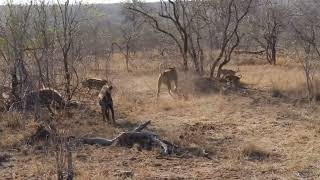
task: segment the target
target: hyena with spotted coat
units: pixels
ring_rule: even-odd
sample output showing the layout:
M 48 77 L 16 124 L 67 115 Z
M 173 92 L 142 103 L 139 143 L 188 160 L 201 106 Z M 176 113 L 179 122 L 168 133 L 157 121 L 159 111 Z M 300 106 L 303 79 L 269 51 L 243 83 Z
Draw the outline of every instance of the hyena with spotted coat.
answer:
M 105 122 L 107 119 L 108 123 L 112 123 L 115 124 L 114 112 L 112 96 L 111 95 L 111 91 L 113 87 L 111 85 L 107 84 L 103 86 L 98 96 L 99 104 L 101 108 L 103 119 Z M 108 111 L 111 111 L 112 119 L 112 121 L 110 121 L 110 117 L 109 116 L 110 112 Z
M 55 105 L 53 106 L 60 109 L 63 108 L 66 104 L 66 103 L 62 95 L 57 91 L 53 89 L 45 88 L 43 88 L 43 89 L 31 91 L 24 96 L 21 101 L 13 103 L 9 109 L 9 111 L 18 111 L 22 110 L 27 111 L 33 111 L 36 106 L 38 105 L 47 107 L 50 112 L 50 113 L 54 114 L 52 108 L 51 110 L 51 105 Z
M 82 86 L 86 88 L 88 88 L 89 92 L 91 89 L 100 90 L 101 90 L 102 87 L 108 83 L 108 81 L 103 79 L 92 78 L 88 78 L 90 79 L 87 79 L 83 81 L 82 82 Z

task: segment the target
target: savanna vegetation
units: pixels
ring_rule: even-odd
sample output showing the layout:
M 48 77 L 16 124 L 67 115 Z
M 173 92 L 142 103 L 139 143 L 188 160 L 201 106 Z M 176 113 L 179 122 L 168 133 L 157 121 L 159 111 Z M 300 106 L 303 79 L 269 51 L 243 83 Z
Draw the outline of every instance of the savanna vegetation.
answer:
M 136 0 L 113 4 L 90 4 L 67 1 L 33 1 L 23 4 L 17 4 L 9 1 L 0 7 L 0 179 L 296 179 L 320 179 L 320 138 L 319 108 L 320 94 L 319 68 L 320 62 L 320 2 L 313 0 L 161 0 L 153 3 Z M 101 113 L 114 108 L 115 123 L 109 123 Z M 170 80 L 174 83 L 166 90 Z M 159 86 L 161 90 L 157 99 Z

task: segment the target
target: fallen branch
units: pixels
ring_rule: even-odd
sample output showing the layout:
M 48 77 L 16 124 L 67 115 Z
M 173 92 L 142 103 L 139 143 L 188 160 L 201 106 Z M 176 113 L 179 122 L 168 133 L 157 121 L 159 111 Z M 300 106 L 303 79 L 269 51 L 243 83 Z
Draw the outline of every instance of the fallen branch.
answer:
M 119 133 L 119 135 L 112 139 L 108 139 L 99 137 L 90 138 L 84 137 L 77 138 L 73 136 L 61 136 L 57 134 L 55 128 L 48 125 L 40 124 L 35 133 L 29 138 L 27 142 L 32 145 L 40 140 L 45 140 L 52 139 L 56 142 L 67 142 L 74 145 L 74 143 L 79 144 L 77 143 L 83 144 L 105 146 L 109 146 L 113 145 L 116 146 L 132 148 L 135 144 L 139 145 L 140 149 L 152 150 L 153 147 L 160 147 L 160 151 L 162 155 L 174 155 L 177 157 L 185 157 L 189 155 L 199 156 L 204 157 L 211 159 L 208 153 L 203 149 L 194 149 L 182 148 L 168 141 L 162 139 L 156 134 L 149 131 L 141 131 L 144 129 L 151 123 L 151 120 L 140 125 L 132 131 Z
M 193 149 L 193 150 L 186 148 L 182 148 L 168 141 L 162 139 L 157 135 L 151 132 L 146 131 L 142 132 L 142 130 L 146 128 L 151 122 L 151 120 L 140 125 L 132 131 L 119 133 L 119 135 L 112 139 L 103 138 L 99 137 L 89 138 L 83 137 L 78 139 L 80 143 L 85 144 L 91 145 L 108 146 L 113 146 L 111 145 L 122 147 L 132 148 L 136 143 L 139 147 L 139 149 L 152 150 L 153 147 L 160 147 L 160 151 L 162 155 L 176 155 L 176 157 L 185 157 L 191 155 L 203 157 L 211 159 L 208 153 L 203 149 Z
M 170 142 L 163 140 L 160 139 L 159 136 L 153 133 L 149 132 L 140 132 L 144 129 L 151 123 L 151 121 L 147 121 L 149 122 L 144 123 L 136 128 L 132 131 L 128 132 L 123 132 L 113 139 L 99 138 L 101 137 L 91 138 L 83 138 L 81 139 L 83 144 L 96 145 L 105 146 L 109 146 L 113 145 L 118 146 L 131 148 L 136 144 L 137 144 L 142 148 L 147 150 L 151 150 L 153 146 L 157 146 L 161 148 L 162 153 L 166 155 L 180 153 L 179 147 Z
M 148 126 L 151 122 L 152 121 L 148 121 L 144 123 L 139 126 L 132 131 L 136 132 L 140 132 L 141 131 Z
M 113 142 L 114 141 L 103 138 L 81 138 L 83 144 L 94 145 L 108 146 L 112 145 Z
M 95 145 L 108 146 L 112 145 L 115 141 L 119 141 L 121 142 L 125 141 L 126 138 L 134 138 L 132 137 L 134 136 L 133 134 L 135 134 L 135 136 L 139 136 L 134 132 L 139 132 L 148 126 L 151 122 L 152 121 L 148 121 L 135 128 L 133 131 L 129 132 L 124 132 L 120 134 L 116 137 L 115 138 L 110 140 L 105 138 L 95 137 L 97 138 L 81 138 L 84 144 Z M 131 134 L 130 137 L 129 136 L 128 134 Z M 140 138 L 142 137 L 140 134 Z

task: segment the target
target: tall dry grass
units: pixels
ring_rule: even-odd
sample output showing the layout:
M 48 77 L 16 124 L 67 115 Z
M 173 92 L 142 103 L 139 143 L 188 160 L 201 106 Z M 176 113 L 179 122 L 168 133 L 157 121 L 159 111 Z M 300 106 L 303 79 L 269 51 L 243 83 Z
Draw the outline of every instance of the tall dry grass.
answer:
M 238 74 L 242 76 L 241 81 L 250 87 L 269 91 L 284 94 L 291 97 L 298 98 L 302 98 L 307 97 L 308 93 L 305 81 L 305 77 L 302 65 L 297 58 L 289 53 L 280 53 L 278 59 L 276 66 L 269 65 L 265 59 L 265 57 L 260 55 L 234 55 L 231 64 L 225 67 L 226 69 L 241 70 Z M 134 89 L 139 91 L 149 91 L 149 97 L 151 92 L 151 91 L 156 92 L 156 83 L 159 70 L 159 64 L 163 62 L 179 67 L 179 59 L 170 59 L 170 57 L 164 57 L 142 53 L 138 53 L 131 58 L 130 66 L 131 72 L 127 73 L 124 57 L 119 54 L 114 54 L 110 62 L 110 70 L 108 77 L 108 79 L 115 82 L 115 86 L 119 86 L 120 91 L 120 96 L 129 96 L 120 99 L 125 103 L 132 101 L 135 105 L 140 100 L 133 100 L 134 95 L 130 95 L 130 89 Z M 195 96 L 197 95 L 195 83 L 200 78 L 193 73 L 179 71 L 179 86 L 183 95 L 187 96 Z M 82 76 L 93 77 L 106 78 L 105 61 L 101 59 L 99 62 L 100 69 L 96 69 L 96 63 L 91 63 L 87 68 L 86 73 Z M 315 73 L 313 90 L 316 94 L 320 94 L 320 73 Z M 205 64 L 209 64 L 211 63 L 206 61 Z M 161 91 L 167 91 L 165 88 Z M 131 98 L 131 100 L 126 100 L 127 98 Z M 129 88 L 128 92 L 125 88 Z
M 300 64 L 290 64 L 288 65 L 281 65 L 277 66 L 265 65 L 243 66 L 240 67 L 240 73 L 242 76 L 242 81 L 250 86 L 250 87 L 264 90 L 268 90 L 272 92 L 274 91 L 278 91 L 289 96 L 298 98 L 307 97 L 308 93 L 305 76 L 303 68 Z M 320 94 L 320 83 L 319 74 L 315 74 L 313 91 Z

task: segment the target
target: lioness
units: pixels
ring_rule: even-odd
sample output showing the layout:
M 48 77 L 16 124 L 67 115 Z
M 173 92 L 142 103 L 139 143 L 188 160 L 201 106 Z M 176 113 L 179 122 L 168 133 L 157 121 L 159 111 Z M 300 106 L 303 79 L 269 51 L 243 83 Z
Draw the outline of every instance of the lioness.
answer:
M 170 95 L 173 96 L 172 93 L 171 82 L 174 82 L 175 87 L 173 88 L 174 92 L 176 92 L 178 85 L 178 75 L 175 67 L 171 67 L 164 70 L 164 71 L 160 73 L 158 80 L 158 85 L 157 98 L 159 97 L 160 89 L 162 84 L 166 84 L 167 87 Z

